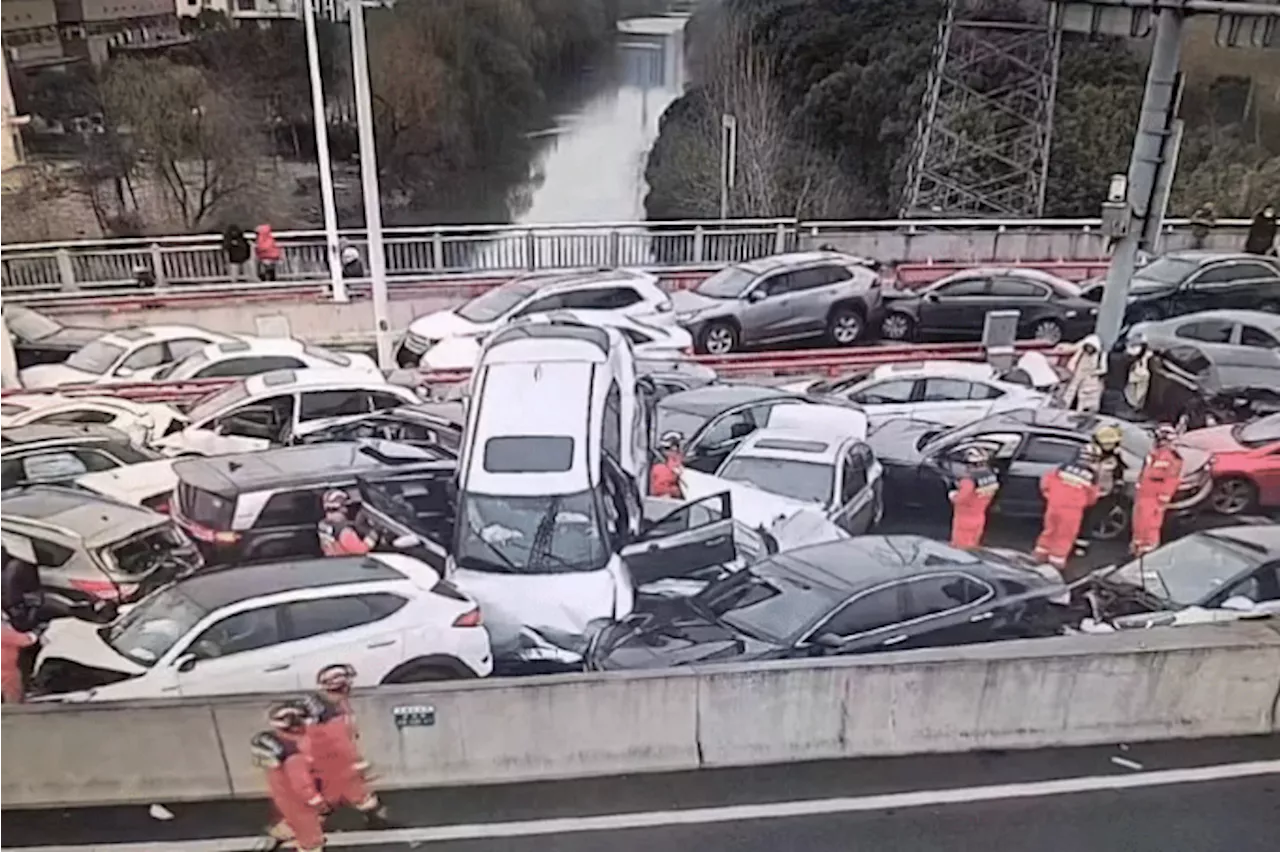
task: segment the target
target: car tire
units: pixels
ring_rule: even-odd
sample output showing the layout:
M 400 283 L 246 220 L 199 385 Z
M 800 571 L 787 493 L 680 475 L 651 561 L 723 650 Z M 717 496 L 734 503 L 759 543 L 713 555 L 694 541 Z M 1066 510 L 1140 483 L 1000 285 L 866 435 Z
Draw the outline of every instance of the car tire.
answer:
M 865 332 L 865 323 L 862 316 L 854 308 L 847 306 L 840 306 L 831 311 L 827 325 L 827 337 L 834 346 L 841 347 L 854 345 L 862 338 Z
M 1239 477 L 1228 477 L 1215 482 L 1209 498 L 1209 505 L 1218 514 L 1225 516 L 1235 516 L 1245 513 L 1257 504 L 1258 495 L 1256 486 L 1249 480 Z
M 1099 512 L 1088 518 L 1089 526 L 1085 533 L 1088 538 L 1095 541 L 1116 541 L 1127 535 L 1130 529 L 1132 511 L 1131 506 L 1127 500 L 1120 499 L 1111 502 L 1106 508 L 1106 512 Z
M 1036 322 L 1032 329 L 1032 339 L 1052 345 L 1056 345 L 1062 342 L 1064 335 L 1063 325 L 1055 319 L 1043 319 Z
M 382 685 L 447 681 L 460 679 L 457 671 L 448 667 L 432 663 L 408 663 L 397 668 L 387 675 L 382 681 Z
M 738 328 L 730 322 L 713 322 L 704 329 L 699 339 L 699 348 L 703 354 L 718 355 L 726 355 L 739 350 L 740 336 Z
M 881 335 L 885 340 L 897 342 L 908 342 L 914 339 L 916 335 L 916 324 L 914 319 L 907 314 L 897 311 L 892 311 L 885 316 L 881 324 Z

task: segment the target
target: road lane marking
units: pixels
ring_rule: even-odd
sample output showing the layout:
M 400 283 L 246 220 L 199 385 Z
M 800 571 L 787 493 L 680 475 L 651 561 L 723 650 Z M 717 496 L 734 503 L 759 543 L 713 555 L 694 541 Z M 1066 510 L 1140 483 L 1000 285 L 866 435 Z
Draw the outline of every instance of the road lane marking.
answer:
M 742 821 L 789 818 L 974 803 L 1218 781 L 1280 774 L 1280 759 L 1112 775 L 1088 776 L 1042 781 L 811 800 L 574 817 L 408 828 L 375 831 L 337 832 L 329 836 L 327 849 L 540 836 L 600 831 L 648 829 Z M 255 836 L 206 840 L 19 847 L 26 852 L 249 852 L 258 840 Z

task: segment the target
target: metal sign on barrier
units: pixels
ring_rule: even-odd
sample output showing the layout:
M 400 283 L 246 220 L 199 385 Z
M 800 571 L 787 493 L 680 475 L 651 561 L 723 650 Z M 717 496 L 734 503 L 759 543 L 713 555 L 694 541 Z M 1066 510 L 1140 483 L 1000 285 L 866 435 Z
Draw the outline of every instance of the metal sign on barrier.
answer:
M 429 727 L 435 725 L 435 707 L 430 705 L 415 705 L 411 706 L 395 706 L 392 711 L 395 725 L 398 730 L 408 727 Z
M 1015 350 L 1018 324 L 1020 313 L 1015 310 L 988 311 L 985 317 L 982 342 L 988 362 L 998 369 L 1006 370 L 1012 368 L 1016 360 Z

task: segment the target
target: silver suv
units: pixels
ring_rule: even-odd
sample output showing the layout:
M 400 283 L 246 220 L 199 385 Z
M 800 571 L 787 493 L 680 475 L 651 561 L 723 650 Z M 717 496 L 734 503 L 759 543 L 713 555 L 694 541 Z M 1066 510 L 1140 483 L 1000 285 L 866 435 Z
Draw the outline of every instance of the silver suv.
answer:
M 822 250 L 778 255 L 729 266 L 704 280 L 695 289 L 675 292 L 672 297 L 677 322 L 692 334 L 697 352 L 722 355 L 744 347 L 803 338 L 826 336 L 834 346 L 848 346 L 865 336 L 867 329 L 878 328 L 882 311 L 881 287 L 874 261 L 836 252 Z

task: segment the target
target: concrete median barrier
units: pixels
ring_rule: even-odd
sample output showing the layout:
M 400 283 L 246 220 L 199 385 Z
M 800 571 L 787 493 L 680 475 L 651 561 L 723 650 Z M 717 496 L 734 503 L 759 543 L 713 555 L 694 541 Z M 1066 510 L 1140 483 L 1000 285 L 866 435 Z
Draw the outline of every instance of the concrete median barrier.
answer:
M 569 676 L 386 688 L 355 698 L 363 746 L 387 788 L 579 777 L 842 758 L 995 749 L 1029 749 L 1141 740 L 1253 735 L 1275 732 L 1280 680 L 1280 626 L 1259 623 L 1154 630 L 741 667 L 696 667 L 676 672 Z M 249 759 L 247 738 L 264 725 L 265 696 L 172 703 L 139 702 L 97 706 L 5 708 L 2 806 L 11 808 L 208 799 L 259 795 L 262 781 Z

